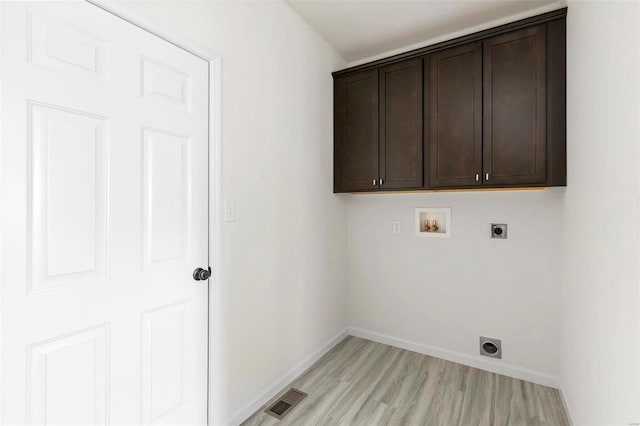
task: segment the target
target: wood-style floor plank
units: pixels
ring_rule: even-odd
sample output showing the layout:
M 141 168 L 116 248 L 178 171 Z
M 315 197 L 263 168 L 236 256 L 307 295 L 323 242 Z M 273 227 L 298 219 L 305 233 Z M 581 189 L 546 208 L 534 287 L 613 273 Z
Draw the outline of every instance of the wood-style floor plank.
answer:
M 349 336 L 340 343 L 294 381 L 285 391 L 292 387 L 308 393 L 307 397 L 280 421 L 264 413 L 264 409 L 279 398 L 280 394 L 242 424 L 246 426 L 302 425 L 307 426 L 374 426 L 378 425 L 443 426 L 569 426 L 558 390 L 492 373 L 409 351 L 355 337 Z

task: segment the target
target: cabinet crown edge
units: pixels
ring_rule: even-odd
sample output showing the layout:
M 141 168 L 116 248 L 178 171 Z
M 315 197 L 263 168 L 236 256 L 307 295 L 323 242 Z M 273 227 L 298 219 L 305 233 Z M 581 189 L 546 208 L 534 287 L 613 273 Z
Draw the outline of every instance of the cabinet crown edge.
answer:
M 332 72 L 334 78 L 391 64 L 396 62 L 419 57 L 441 50 L 476 41 L 479 41 L 497 35 L 557 20 L 566 18 L 568 11 L 567 6 L 548 12 L 476 32 L 412 50 L 362 64 Z

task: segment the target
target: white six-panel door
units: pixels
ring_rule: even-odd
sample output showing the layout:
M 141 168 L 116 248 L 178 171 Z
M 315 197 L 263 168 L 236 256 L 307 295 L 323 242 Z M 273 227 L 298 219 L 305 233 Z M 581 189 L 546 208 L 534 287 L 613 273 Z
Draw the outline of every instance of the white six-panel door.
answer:
M 206 424 L 207 398 L 207 281 L 193 281 L 192 270 L 207 266 L 208 144 L 208 63 L 86 2 L 2 2 L 1 123 L 2 262 L 1 266 L 2 424 L 67 425 Z

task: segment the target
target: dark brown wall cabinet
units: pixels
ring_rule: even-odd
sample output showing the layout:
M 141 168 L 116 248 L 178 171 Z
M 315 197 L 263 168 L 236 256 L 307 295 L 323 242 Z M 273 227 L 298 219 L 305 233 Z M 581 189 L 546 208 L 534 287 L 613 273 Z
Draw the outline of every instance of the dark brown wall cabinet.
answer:
M 425 100 L 430 106 L 428 117 L 429 123 L 429 131 L 425 138 L 428 142 L 429 150 L 429 186 L 434 187 L 449 187 L 476 186 L 481 184 L 482 162 L 482 44 L 478 42 L 449 49 L 431 55 L 425 59 L 425 73 L 429 72 L 429 86 L 425 85 Z
M 334 192 L 396 190 L 547 186 L 566 186 L 565 95 L 565 24 L 566 8 L 549 13 L 396 56 L 334 73 L 335 118 L 334 163 Z
M 544 184 L 546 179 L 546 43 L 544 24 L 522 30 L 490 38 L 483 42 L 484 66 L 484 86 L 483 159 L 484 181 L 491 183 L 511 185 L 528 184 Z
M 336 191 L 349 191 L 368 190 L 377 184 L 379 155 L 378 154 L 378 69 L 354 74 L 335 81 L 335 106 L 334 137 L 335 141 L 334 158 L 334 182 L 340 185 L 335 187 Z
M 380 120 L 379 134 L 380 138 L 380 177 L 379 184 L 380 188 L 396 189 L 409 188 L 419 188 L 423 187 L 422 138 L 422 64 L 418 58 L 383 67 L 379 70 Z
M 335 156 L 334 179 L 336 192 L 347 191 L 375 190 L 381 188 L 397 189 L 418 188 L 423 187 L 422 154 L 422 67 L 420 59 L 415 59 L 335 79 Z

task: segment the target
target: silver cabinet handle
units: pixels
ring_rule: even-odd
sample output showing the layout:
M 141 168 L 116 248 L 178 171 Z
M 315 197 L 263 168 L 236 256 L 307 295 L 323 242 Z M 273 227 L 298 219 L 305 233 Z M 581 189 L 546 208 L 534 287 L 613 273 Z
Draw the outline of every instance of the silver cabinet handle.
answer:
M 485 176 L 485 180 L 488 181 L 489 179 L 489 173 L 486 173 Z
M 373 179 L 373 183 L 372 181 L 373 186 L 376 186 L 376 179 Z
M 475 175 L 475 180 L 476 182 L 479 181 L 479 175 L 477 172 Z
M 384 182 L 382 178 L 379 179 L 379 184 L 382 185 L 383 185 Z

